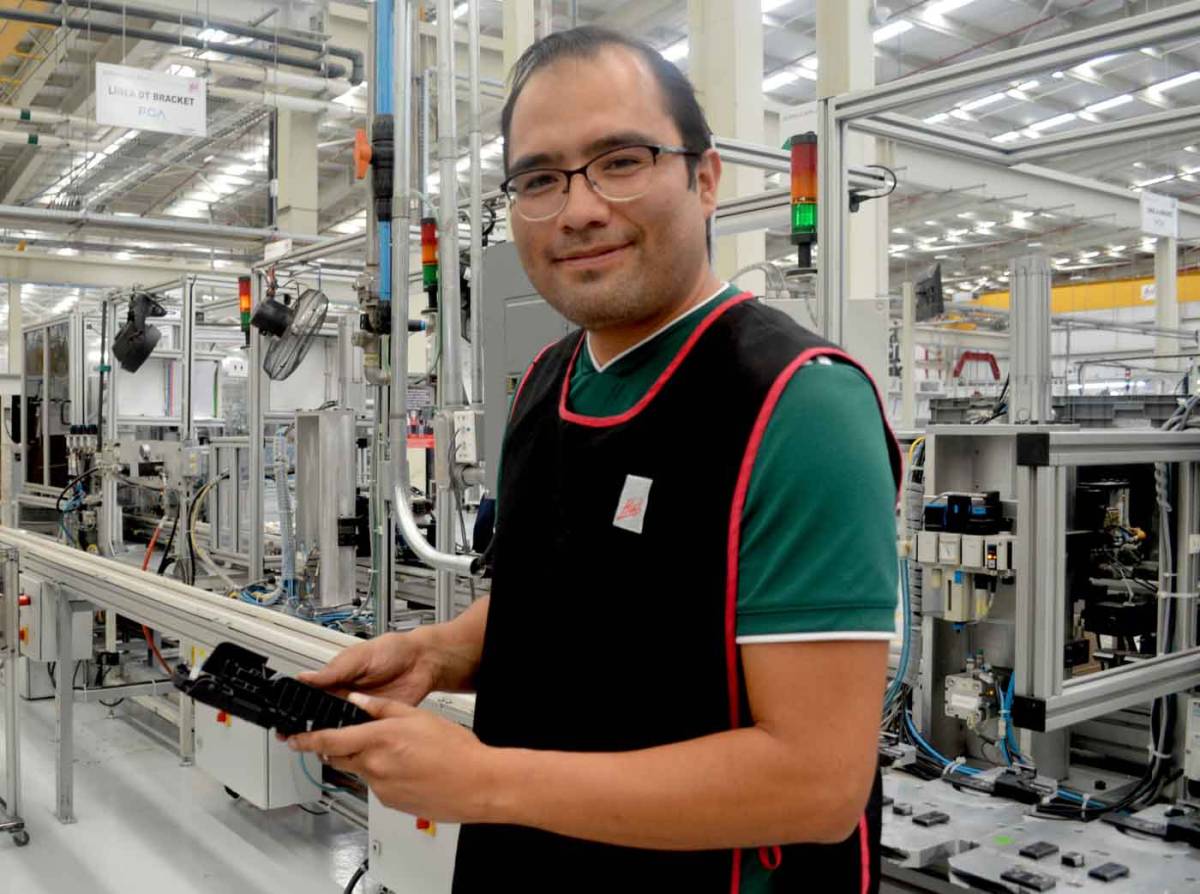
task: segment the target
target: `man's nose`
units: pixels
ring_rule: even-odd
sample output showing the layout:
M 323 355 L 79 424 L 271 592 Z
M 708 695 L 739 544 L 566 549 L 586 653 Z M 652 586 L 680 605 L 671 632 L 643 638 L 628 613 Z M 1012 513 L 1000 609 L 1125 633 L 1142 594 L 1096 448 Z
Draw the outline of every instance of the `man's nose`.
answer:
M 565 204 L 558 217 L 558 223 L 561 228 L 568 230 L 579 230 L 607 223 L 611 211 L 609 202 L 597 193 L 585 174 L 581 174 L 571 178 Z

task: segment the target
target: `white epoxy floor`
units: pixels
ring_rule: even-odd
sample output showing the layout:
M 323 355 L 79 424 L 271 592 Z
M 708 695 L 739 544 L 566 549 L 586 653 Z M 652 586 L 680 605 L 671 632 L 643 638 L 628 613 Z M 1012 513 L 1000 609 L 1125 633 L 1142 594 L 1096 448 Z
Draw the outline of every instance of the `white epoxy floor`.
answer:
M 313 816 L 297 806 L 265 813 L 230 798 L 218 784 L 197 769 L 181 767 L 176 753 L 140 707 L 119 706 L 115 719 L 99 704 L 76 704 L 75 824 L 62 825 L 54 818 L 54 701 L 22 703 L 22 739 L 23 815 L 32 840 L 27 847 L 16 848 L 8 835 L 0 835 L 0 894 L 325 894 L 339 894 L 364 856 L 368 835 L 336 814 Z

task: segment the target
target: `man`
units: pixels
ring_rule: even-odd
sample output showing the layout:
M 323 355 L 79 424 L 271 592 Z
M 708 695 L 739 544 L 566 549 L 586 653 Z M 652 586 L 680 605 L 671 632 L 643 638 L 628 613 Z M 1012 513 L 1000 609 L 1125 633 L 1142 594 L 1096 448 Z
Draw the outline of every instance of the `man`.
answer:
M 899 460 L 872 386 L 848 357 L 714 277 L 708 262 L 706 228 L 715 210 L 721 163 L 689 84 L 673 65 L 641 43 L 594 27 L 549 35 L 520 58 L 503 116 L 511 233 L 529 277 L 549 303 L 582 328 L 536 358 L 514 395 L 504 447 L 492 594 L 448 624 L 382 637 L 344 652 L 308 681 L 353 695 L 378 722 L 294 737 L 293 746 L 321 753 L 333 766 L 361 774 L 384 803 L 413 814 L 462 823 L 455 891 L 875 891 L 878 883 L 878 781 L 876 744 L 896 590 L 893 507 Z M 433 689 L 478 691 L 474 733 L 411 706 Z

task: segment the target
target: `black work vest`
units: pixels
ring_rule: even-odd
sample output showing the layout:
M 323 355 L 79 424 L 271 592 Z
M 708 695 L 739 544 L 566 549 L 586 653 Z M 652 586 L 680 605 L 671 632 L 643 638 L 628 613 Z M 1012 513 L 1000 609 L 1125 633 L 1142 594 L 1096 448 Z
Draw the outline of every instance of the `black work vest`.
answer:
M 498 510 L 493 588 L 477 683 L 476 734 L 492 746 L 591 752 L 625 751 L 675 743 L 751 723 L 734 638 L 741 511 L 757 446 L 775 403 L 794 371 L 818 355 L 853 361 L 785 316 L 742 295 L 715 306 L 649 392 L 628 413 L 600 419 L 575 415 L 567 409 L 570 375 L 585 336 L 576 332 L 543 352 L 528 371 L 514 400 L 503 449 L 504 483 Z M 465 825 L 460 832 L 454 892 L 736 892 L 741 852 L 729 850 L 671 852 L 606 845 L 516 826 Z M 761 852 L 767 866 L 779 862 L 772 881 L 775 890 L 868 894 L 878 885 L 879 782 L 860 828 L 839 846 L 793 845 Z M 899 479 L 899 452 L 888 434 L 893 469 Z M 652 482 L 643 486 L 630 488 L 630 476 Z

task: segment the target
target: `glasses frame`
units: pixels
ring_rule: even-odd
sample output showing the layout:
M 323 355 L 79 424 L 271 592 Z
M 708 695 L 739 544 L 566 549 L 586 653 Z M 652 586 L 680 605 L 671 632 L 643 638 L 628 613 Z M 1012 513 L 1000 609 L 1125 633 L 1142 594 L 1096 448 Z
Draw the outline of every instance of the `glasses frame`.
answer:
M 619 203 L 633 201 L 642 197 L 649 192 L 649 188 L 633 196 L 614 198 L 605 194 L 587 174 L 588 169 L 598 161 L 613 153 L 631 149 L 647 149 L 651 151 L 651 165 L 656 167 L 659 155 L 668 155 L 699 158 L 703 153 L 693 151 L 684 147 L 652 144 L 630 144 L 611 148 L 594 157 L 582 166 L 572 169 L 541 167 L 531 168 L 517 172 L 506 178 L 500 185 L 500 190 L 505 194 L 510 206 L 524 220 L 533 223 L 546 221 L 558 216 L 566 206 L 567 201 L 574 176 L 581 175 L 596 194 L 608 202 Z M 552 214 L 536 217 L 529 217 L 520 210 L 519 197 L 511 191 L 512 180 L 533 173 L 547 173 L 560 174 L 566 177 L 566 185 L 563 191 L 563 204 Z

